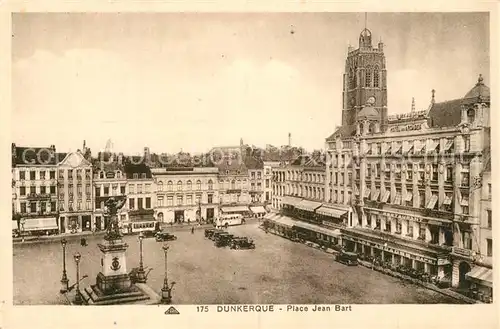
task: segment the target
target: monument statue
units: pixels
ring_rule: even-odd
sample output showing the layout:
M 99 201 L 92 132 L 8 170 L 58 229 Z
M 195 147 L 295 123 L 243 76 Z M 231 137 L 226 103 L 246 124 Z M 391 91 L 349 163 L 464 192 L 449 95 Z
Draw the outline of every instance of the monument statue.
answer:
M 112 196 L 106 201 L 104 205 L 104 216 L 109 218 L 107 230 L 104 239 L 108 241 L 116 240 L 121 239 L 122 235 L 119 228 L 117 212 L 123 207 L 126 201 L 125 197 Z

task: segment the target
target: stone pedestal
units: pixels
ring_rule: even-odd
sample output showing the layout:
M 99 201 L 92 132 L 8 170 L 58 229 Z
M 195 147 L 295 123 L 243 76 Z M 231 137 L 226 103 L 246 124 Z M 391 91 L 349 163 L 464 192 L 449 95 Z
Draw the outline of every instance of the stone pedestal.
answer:
M 117 237 L 113 239 L 105 238 L 102 244 L 98 244 L 99 248 L 103 254 L 101 259 L 102 269 L 96 278 L 96 284 L 90 286 L 82 290 L 81 294 L 84 301 L 83 303 L 87 305 L 105 305 L 128 304 L 158 304 L 161 298 L 144 283 L 134 284 L 131 281 L 130 275 L 127 271 L 125 252 L 128 246 L 121 238 Z

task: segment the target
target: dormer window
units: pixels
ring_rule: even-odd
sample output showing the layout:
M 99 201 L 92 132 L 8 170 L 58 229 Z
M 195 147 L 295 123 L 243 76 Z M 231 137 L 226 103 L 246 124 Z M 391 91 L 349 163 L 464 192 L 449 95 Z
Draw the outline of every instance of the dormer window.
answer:
M 119 178 L 121 178 L 121 172 L 119 171 L 116 172 L 116 177 Z
M 105 172 L 101 171 L 99 173 L 99 178 L 103 179 L 104 177 L 104 173 Z
M 134 173 L 133 175 L 133 179 L 138 179 L 139 176 L 138 173 Z
M 467 112 L 467 123 L 472 124 L 474 121 L 475 113 L 474 109 L 469 109 Z

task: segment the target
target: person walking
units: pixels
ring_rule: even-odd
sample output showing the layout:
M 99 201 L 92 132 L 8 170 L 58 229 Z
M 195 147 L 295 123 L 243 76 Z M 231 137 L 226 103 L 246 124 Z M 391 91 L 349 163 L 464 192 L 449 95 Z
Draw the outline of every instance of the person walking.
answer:
M 194 234 L 194 227 L 191 228 L 191 233 Z

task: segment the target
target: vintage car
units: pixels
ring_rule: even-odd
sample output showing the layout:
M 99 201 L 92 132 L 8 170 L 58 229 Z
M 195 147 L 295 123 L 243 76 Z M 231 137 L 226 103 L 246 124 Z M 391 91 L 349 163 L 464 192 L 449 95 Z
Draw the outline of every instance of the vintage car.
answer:
M 156 237 L 156 236 L 160 231 L 146 230 L 141 232 L 143 237 L 146 238 L 152 238 Z
M 336 257 L 336 261 L 337 261 L 346 265 L 351 266 L 357 266 L 358 264 L 358 256 L 356 253 L 352 252 L 341 251 Z
M 167 232 L 165 232 L 161 231 L 161 232 L 156 233 L 155 238 L 157 242 L 169 241 L 176 240 L 177 238 L 176 236 Z
M 216 230 L 210 237 L 210 239 L 216 241 L 218 239 L 219 235 L 224 234 L 229 234 L 225 231 L 221 230 Z
M 230 249 L 255 249 L 255 246 L 254 241 L 246 237 L 234 237 L 231 241 Z
M 207 238 L 211 238 L 211 236 L 218 230 L 214 229 L 205 229 L 204 236 Z
M 232 240 L 234 236 L 225 232 L 219 235 L 215 241 L 215 246 L 218 247 L 225 247 L 230 245 Z

